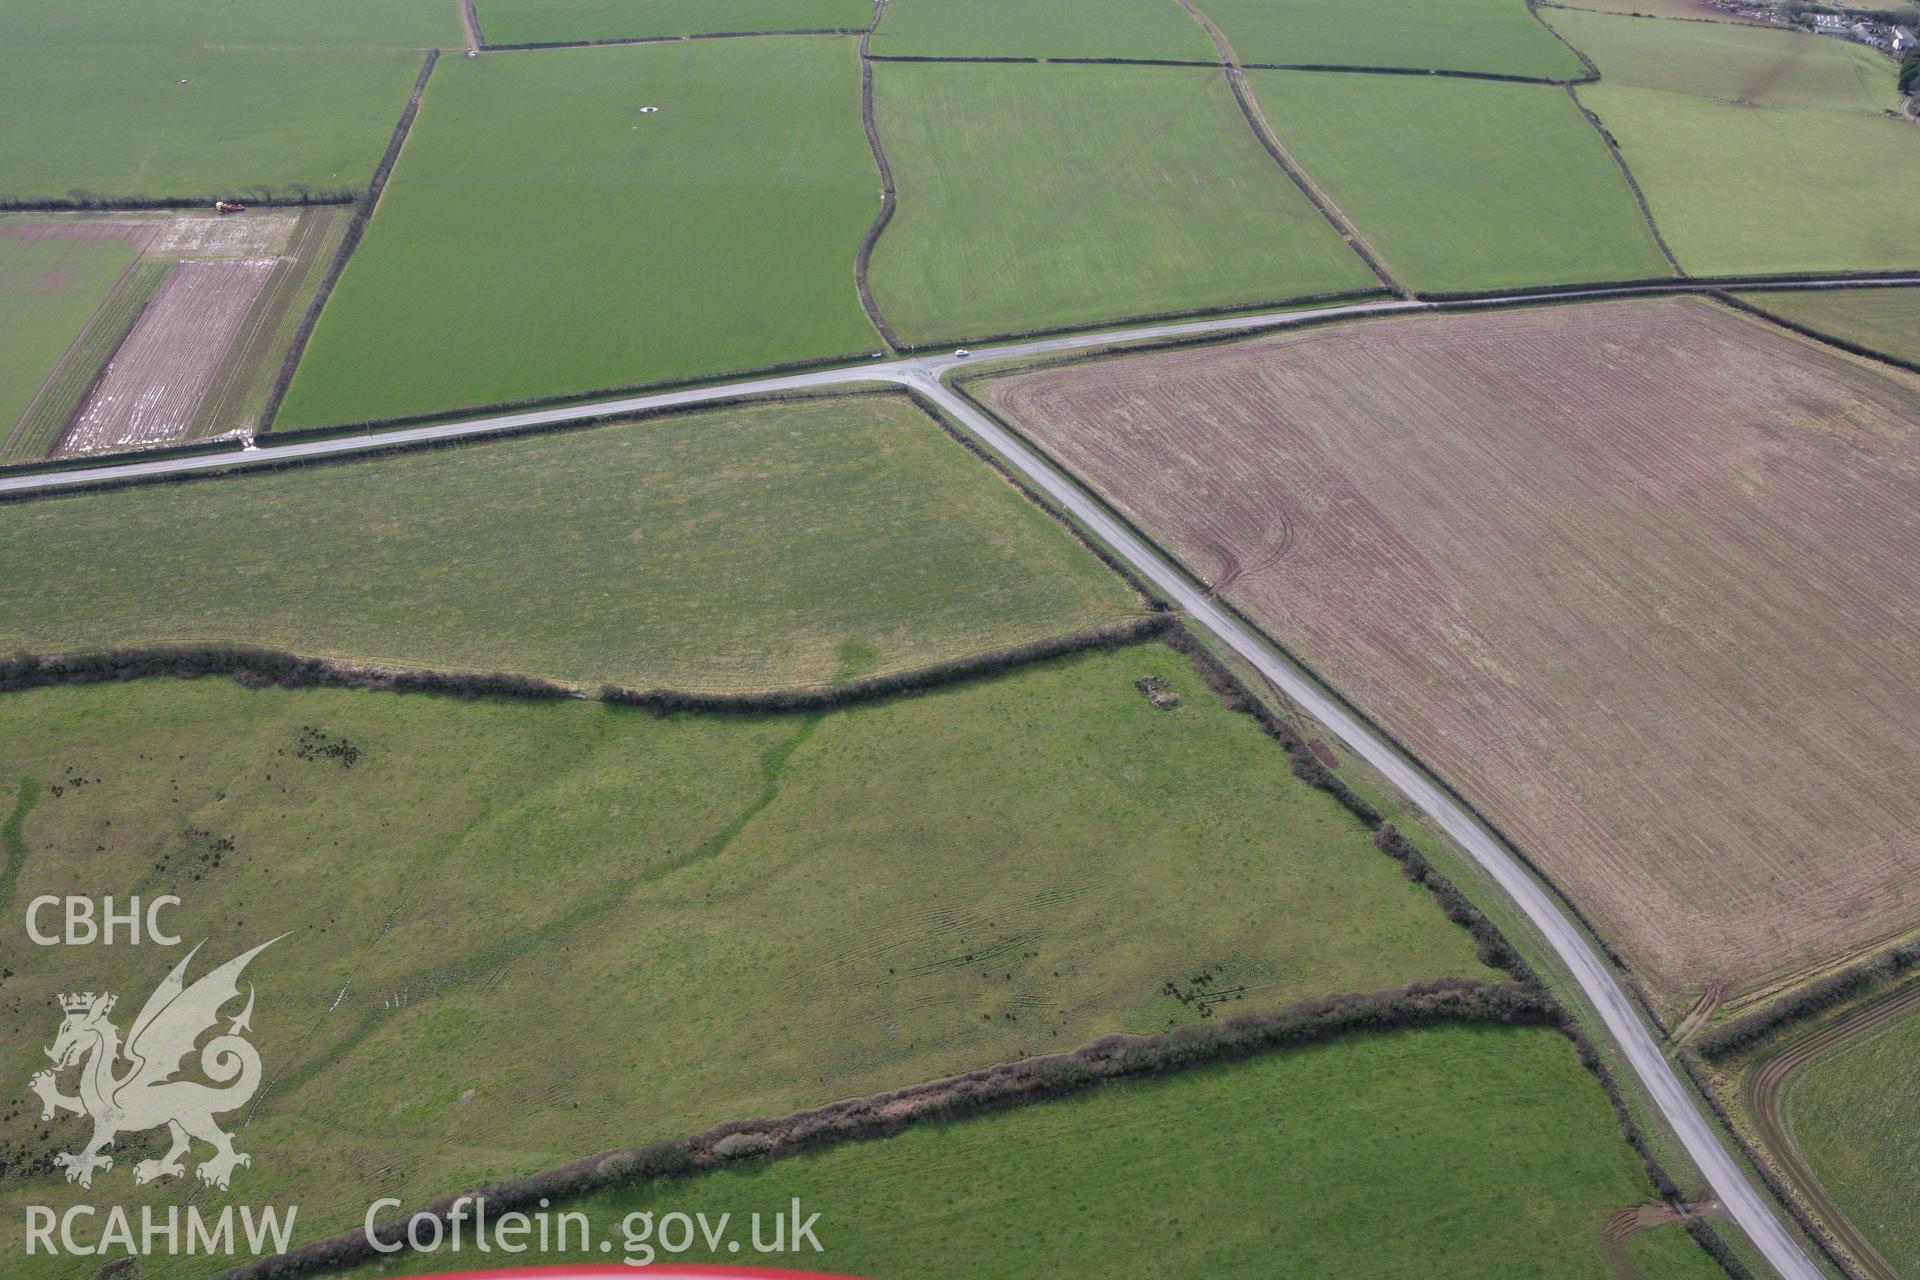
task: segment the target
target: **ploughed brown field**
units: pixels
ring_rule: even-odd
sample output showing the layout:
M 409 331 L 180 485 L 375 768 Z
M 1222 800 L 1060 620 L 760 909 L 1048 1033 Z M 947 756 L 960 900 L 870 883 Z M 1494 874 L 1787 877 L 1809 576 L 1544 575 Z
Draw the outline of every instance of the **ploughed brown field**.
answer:
M 1920 379 L 1892 375 L 1694 298 L 1353 323 L 1226 345 L 1103 360 L 975 384 L 985 400 L 1107 495 L 1398 734 L 1502 824 L 1582 903 L 1667 1001 L 1721 980 L 1739 993 L 1920 924 Z
M 67 453 L 160 444 L 184 438 L 206 391 L 247 314 L 275 266 L 276 259 L 269 257 L 213 261 L 184 261 L 175 267 L 141 314 L 60 440 L 56 452 Z

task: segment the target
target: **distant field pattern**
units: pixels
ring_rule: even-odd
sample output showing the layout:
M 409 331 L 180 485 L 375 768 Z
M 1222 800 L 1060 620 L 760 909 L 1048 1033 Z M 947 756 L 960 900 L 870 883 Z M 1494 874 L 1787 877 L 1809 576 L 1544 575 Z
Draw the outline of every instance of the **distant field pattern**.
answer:
M 1625 181 L 1602 141 L 1563 90 L 1554 87 L 1421 77 L 1394 81 L 1389 93 L 1378 76 L 1254 70 L 1248 76 L 1267 116 L 1292 153 L 1381 254 L 1400 280 L 1422 290 L 1455 291 L 1672 275 Z
M 1920 742 L 1912 733 L 1920 689 L 1899 674 L 1920 667 L 1920 378 L 1883 378 L 1858 362 L 1696 300 L 1388 321 L 983 382 L 993 404 L 1119 502 L 1478 800 L 1599 919 L 1634 964 L 1669 997 L 1724 979 L 1735 990 L 1870 943 L 1920 920 Z
M 875 55 L 966 57 L 1148 58 L 1215 61 L 1218 53 L 1202 27 L 1174 0 L 966 0 L 889 0 L 871 49 Z
M 1549 9 L 1548 19 L 1598 63 L 1604 78 L 1579 93 L 1617 140 L 1680 264 L 1695 275 L 1731 275 L 1905 268 L 1920 265 L 1909 216 L 1920 199 L 1920 129 L 1888 114 L 1897 104 L 1894 62 L 1869 48 L 1832 38 L 1734 24 L 1685 22 Z
M 708 33 L 864 28 L 873 19 L 874 0 L 475 0 L 484 37 L 493 44 L 672 37 Z
M 1472 71 L 1562 79 L 1580 77 L 1586 72 L 1576 56 L 1530 16 L 1522 0 L 1195 0 L 1220 28 L 1244 63 L 1422 68 Z
M 875 67 L 876 116 L 899 189 L 898 211 L 875 249 L 870 282 L 881 311 L 909 343 L 1085 325 L 1137 316 L 1372 288 L 1376 280 L 1256 142 L 1219 71 L 1194 68 L 881 63 Z

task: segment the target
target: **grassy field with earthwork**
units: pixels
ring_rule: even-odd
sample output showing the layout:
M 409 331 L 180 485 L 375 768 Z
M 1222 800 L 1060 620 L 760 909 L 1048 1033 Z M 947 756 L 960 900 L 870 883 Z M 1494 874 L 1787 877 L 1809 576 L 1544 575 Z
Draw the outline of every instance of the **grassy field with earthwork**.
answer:
M 423 1200 L 452 1186 L 528 1172 L 616 1142 L 643 1143 L 731 1118 L 791 1109 L 1084 1042 L 1110 1031 L 1158 1031 L 1190 1019 L 1447 974 L 1486 976 L 1470 943 L 1333 798 L 1296 780 L 1283 750 L 1210 694 L 1181 654 L 1151 644 L 1069 658 L 923 696 L 803 717 L 656 717 L 582 702 L 530 703 L 332 691 L 250 690 L 224 679 L 158 680 L 10 694 L 0 700 L 0 777 L 38 790 L 21 819 L 17 900 L 77 889 L 184 896 L 172 922 L 213 960 L 287 932 L 250 973 L 260 992 L 255 1038 L 277 1072 L 244 1135 L 257 1160 L 228 1194 L 261 1204 L 299 1195 L 303 1233 L 355 1224 L 375 1193 Z M 136 1002 L 156 977 L 149 951 L 98 948 L 82 959 L 40 951 L 11 960 L 16 1008 L 0 1067 L 24 1081 L 52 1031 L 42 999 L 77 983 Z M 0 1125 L 13 1160 L 35 1169 L 72 1134 L 14 1116 Z M 6 1210 L 93 1194 L 41 1174 L 9 1182 Z M 1203 973 L 1224 996 L 1218 1007 L 1169 995 Z M 1155 676 L 1182 701 L 1161 711 L 1134 684 Z M 115 1196 L 166 1195 L 113 1171 Z

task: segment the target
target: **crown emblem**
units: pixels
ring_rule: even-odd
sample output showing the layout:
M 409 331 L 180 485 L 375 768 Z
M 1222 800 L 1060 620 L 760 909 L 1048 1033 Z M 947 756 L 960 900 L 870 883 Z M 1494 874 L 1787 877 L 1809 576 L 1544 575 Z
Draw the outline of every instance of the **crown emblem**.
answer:
M 96 993 L 90 992 L 66 994 L 60 997 L 60 1003 L 63 1010 L 68 1013 L 85 1012 L 90 1009 L 96 998 Z M 110 995 L 104 998 L 104 1003 L 100 1011 L 102 1015 L 110 1012 L 118 998 Z

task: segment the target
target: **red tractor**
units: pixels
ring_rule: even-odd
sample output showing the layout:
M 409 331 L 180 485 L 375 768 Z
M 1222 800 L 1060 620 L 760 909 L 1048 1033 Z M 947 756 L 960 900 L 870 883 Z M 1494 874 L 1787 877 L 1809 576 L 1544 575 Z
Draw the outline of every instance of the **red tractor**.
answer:
M 216 201 L 215 206 L 216 211 L 221 214 L 234 213 L 244 211 L 246 207 L 242 202 L 223 200 Z

